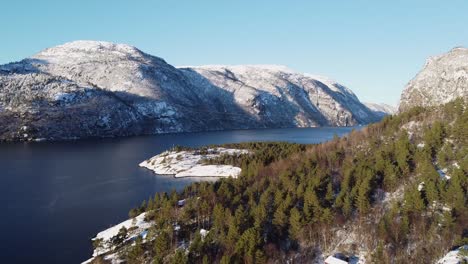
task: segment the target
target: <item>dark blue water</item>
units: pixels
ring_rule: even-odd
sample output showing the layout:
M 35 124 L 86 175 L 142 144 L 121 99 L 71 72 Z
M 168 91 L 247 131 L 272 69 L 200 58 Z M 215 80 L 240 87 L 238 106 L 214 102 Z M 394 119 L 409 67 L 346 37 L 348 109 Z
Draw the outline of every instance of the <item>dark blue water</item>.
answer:
M 344 135 L 353 128 L 303 128 L 301 129 L 274 129 L 172 134 L 128 138 L 78 141 L 73 142 L 0 144 L 0 202 L 1 206 L 0 225 L 0 263 L 78 263 L 89 258 L 92 252 L 90 239 L 98 232 L 127 218 L 128 211 L 158 191 L 169 191 L 174 188 L 179 190 L 196 179 L 177 179 L 165 176 L 156 176 L 150 171 L 138 167 L 138 163 L 175 145 L 190 146 L 194 147 L 210 144 L 253 141 L 284 141 L 302 143 L 318 143 L 331 139 L 335 134 Z

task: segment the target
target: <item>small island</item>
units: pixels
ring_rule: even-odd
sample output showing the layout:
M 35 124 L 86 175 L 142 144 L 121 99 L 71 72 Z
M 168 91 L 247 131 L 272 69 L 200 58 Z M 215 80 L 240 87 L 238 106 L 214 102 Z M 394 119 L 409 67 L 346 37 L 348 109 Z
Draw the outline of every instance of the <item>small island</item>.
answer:
M 245 155 L 249 155 L 249 150 L 243 149 L 235 149 L 219 147 L 215 148 L 204 148 L 196 150 L 178 148 L 164 152 L 140 163 L 139 166 L 149 169 L 160 175 L 172 175 L 177 178 L 182 177 L 230 177 L 237 178 L 241 172 L 241 168 L 232 165 L 218 164 L 213 164 L 218 158 Z

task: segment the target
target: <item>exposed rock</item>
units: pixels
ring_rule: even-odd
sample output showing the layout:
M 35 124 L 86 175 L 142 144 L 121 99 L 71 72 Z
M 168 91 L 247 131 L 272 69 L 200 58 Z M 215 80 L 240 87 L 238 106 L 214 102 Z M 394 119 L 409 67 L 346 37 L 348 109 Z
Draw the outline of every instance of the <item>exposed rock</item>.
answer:
M 77 41 L 47 49 L 22 61 L 0 66 L 0 140 L 59 140 L 79 138 L 124 136 L 145 134 L 233 129 L 322 126 L 348 126 L 376 122 L 380 117 L 363 105 L 351 91 L 340 84 L 321 77 L 295 73 L 283 67 L 261 66 L 215 66 L 178 69 L 166 63 L 163 59 L 146 54 L 135 48 L 127 45 L 93 41 Z
M 417 74 L 415 78 L 408 83 L 401 96 L 399 108 L 399 111 L 404 111 L 415 106 L 432 106 L 447 103 L 459 97 L 468 98 L 468 49 L 459 47 L 453 49 L 447 53 L 437 56 L 429 58 L 426 63 L 422 71 Z

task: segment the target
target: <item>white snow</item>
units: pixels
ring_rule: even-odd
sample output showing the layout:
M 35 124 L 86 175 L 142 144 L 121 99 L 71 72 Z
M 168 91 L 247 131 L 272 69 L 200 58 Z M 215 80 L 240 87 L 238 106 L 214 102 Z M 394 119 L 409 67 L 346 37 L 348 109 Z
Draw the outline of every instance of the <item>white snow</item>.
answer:
M 423 190 L 424 186 L 424 182 L 421 182 L 418 186 L 418 191 L 422 192 L 421 191 Z
M 184 206 L 186 201 L 184 198 L 183 200 L 179 200 L 178 202 L 178 206 Z
M 281 105 L 286 102 L 295 108 L 295 112 L 303 115 L 302 121 L 297 121 L 296 125 L 307 127 L 317 125 L 305 113 L 312 111 L 320 112 L 331 123 L 342 126 L 350 124 L 343 120 L 353 120 L 357 118 L 365 120 L 370 118 L 371 111 L 360 103 L 356 95 L 346 87 L 328 78 L 316 75 L 297 73 L 284 66 L 274 65 L 206 65 L 208 66 L 178 67 L 195 86 L 200 87 L 200 91 L 210 91 L 209 87 L 216 87 L 233 94 L 237 104 L 252 115 L 258 117 L 260 112 L 274 120 L 284 112 L 278 113 L 269 107 L 265 108 L 261 106 Z M 294 117 L 288 116 L 288 120 L 294 120 Z M 338 102 L 339 107 L 334 103 Z
M 207 176 L 212 177 L 236 177 L 241 173 L 241 168 L 229 165 L 205 165 L 201 162 L 206 159 L 211 159 L 225 155 L 235 155 L 248 154 L 249 150 L 219 148 L 215 148 L 213 149 L 208 149 L 206 153 L 202 154 L 198 151 L 167 151 L 142 162 L 138 165 L 154 171 L 156 174 L 163 175 L 173 175 L 176 177 L 203 177 Z
M 463 256 L 460 254 L 460 249 L 463 249 L 468 250 L 468 245 L 465 245 L 455 250 L 453 250 L 448 253 L 436 263 L 439 264 L 456 264 L 466 262 L 468 261 L 468 256 Z
M 205 238 L 206 236 L 209 232 L 209 231 L 204 229 L 200 229 L 200 234 L 202 238 Z
M 134 47 L 129 45 L 123 44 L 117 44 L 109 42 L 101 41 L 97 41 L 80 40 L 76 41 L 70 42 L 47 49 L 45 49 L 35 56 L 39 56 L 60 57 L 58 56 L 67 57 L 78 55 L 80 55 L 79 52 L 86 53 L 90 53 L 111 52 L 117 55 L 124 56 L 128 54 L 136 55 L 140 52 Z
M 395 114 L 397 110 L 394 106 L 383 103 L 376 103 L 364 102 L 365 107 L 366 106 L 370 109 L 376 112 L 380 112 L 388 114 Z
M 129 219 L 121 223 L 111 227 L 103 231 L 99 232 L 93 240 L 102 238 L 105 242 L 109 240 L 113 237 L 118 234 L 119 230 L 123 227 L 127 229 L 131 228 L 132 227 L 137 227 L 140 229 L 150 228 L 151 223 L 144 221 L 144 220 L 146 213 L 142 213 L 133 219 Z
M 466 80 L 468 76 L 468 49 L 464 48 L 456 48 L 444 54 L 436 56 L 430 57 L 427 61 L 424 67 L 407 85 L 401 95 L 399 110 L 404 111 L 414 106 L 432 106 L 447 103 L 458 97 L 468 98 L 468 89 L 466 89 L 466 82 L 461 80 Z
M 348 262 L 337 258 L 333 256 L 330 256 L 326 258 L 325 261 L 326 264 L 348 264 Z
M 98 255 L 106 253 L 113 249 L 113 244 L 112 246 L 110 242 L 111 238 L 117 235 L 122 227 L 125 227 L 127 230 L 133 227 L 136 229 L 128 232 L 128 236 L 127 240 L 135 237 L 141 234 L 144 230 L 148 229 L 151 225 L 151 223 L 144 220 L 146 213 L 142 213 L 136 217 L 125 221 L 119 224 L 113 226 L 103 231 L 99 232 L 93 240 L 99 239 L 103 239 L 103 245 L 101 248 L 97 249 L 92 253 L 94 257 Z
M 62 92 L 60 92 L 54 95 L 54 99 L 55 101 L 70 102 L 75 98 L 75 94 Z
M 448 180 L 451 178 L 448 174 L 447 176 L 447 169 L 438 169 L 437 171 L 442 179 Z

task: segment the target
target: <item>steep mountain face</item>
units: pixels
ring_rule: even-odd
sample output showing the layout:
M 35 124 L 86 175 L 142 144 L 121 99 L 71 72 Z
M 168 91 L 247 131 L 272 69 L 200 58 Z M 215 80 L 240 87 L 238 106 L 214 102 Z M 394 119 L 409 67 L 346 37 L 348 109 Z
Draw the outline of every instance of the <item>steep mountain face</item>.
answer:
M 429 58 L 426 63 L 422 71 L 417 74 L 415 78 L 408 83 L 401 96 L 399 108 L 399 111 L 404 111 L 415 106 L 432 106 L 447 103 L 458 97 L 468 98 L 468 48 L 455 48 L 447 53 L 437 56 Z
M 358 100 L 351 90 L 335 82 L 322 77 L 296 73 L 282 66 L 268 65 L 245 65 L 243 66 L 208 66 L 181 68 L 182 72 L 187 76 L 193 86 L 204 94 L 219 90 L 233 98 L 236 105 L 249 115 L 260 121 L 268 127 L 280 126 L 287 127 L 334 126 L 347 126 L 367 123 L 377 121 L 378 117 Z M 216 96 L 220 100 L 229 99 L 222 96 Z
M 395 114 L 397 111 L 397 110 L 394 106 L 383 103 L 373 103 L 365 102 L 364 105 L 374 112 L 376 114 L 382 117 L 389 115 Z
M 47 49 L 22 61 L 0 66 L 0 140 L 70 139 L 75 138 L 102 137 L 192 131 L 280 127 L 343 126 L 371 123 L 380 117 L 363 105 L 349 89 L 326 79 L 293 72 L 283 67 L 261 66 L 220 66 L 175 68 L 160 58 L 146 54 L 135 48 L 127 45 L 93 41 L 77 41 Z

